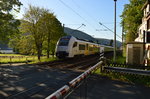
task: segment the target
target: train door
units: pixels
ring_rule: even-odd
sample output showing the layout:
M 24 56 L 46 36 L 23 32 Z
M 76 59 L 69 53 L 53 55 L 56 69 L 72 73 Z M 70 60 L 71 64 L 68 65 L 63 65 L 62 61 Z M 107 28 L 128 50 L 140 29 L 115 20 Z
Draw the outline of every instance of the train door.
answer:
M 77 42 L 74 42 L 73 46 L 72 47 L 72 56 L 75 57 L 73 56 L 78 55 L 78 49 L 77 44 L 78 46 Z
M 89 49 L 89 45 L 87 44 L 86 43 L 85 53 L 83 54 L 88 55 L 89 54 L 89 50 L 87 49 Z

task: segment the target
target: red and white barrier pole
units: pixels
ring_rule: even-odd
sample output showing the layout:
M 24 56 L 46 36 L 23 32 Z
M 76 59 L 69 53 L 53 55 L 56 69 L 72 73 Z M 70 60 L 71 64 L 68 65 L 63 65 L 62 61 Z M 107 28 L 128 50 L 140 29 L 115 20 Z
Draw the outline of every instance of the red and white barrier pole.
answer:
M 46 99 L 59 99 L 66 94 L 69 90 L 70 89 L 68 85 L 66 85 L 64 86 L 52 94 L 45 98 Z

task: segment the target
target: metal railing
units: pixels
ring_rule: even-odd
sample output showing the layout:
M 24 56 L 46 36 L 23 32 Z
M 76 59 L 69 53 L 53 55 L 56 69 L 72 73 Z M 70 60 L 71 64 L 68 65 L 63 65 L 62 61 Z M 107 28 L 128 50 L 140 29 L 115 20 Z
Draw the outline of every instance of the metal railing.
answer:
M 116 67 L 112 67 L 104 66 L 103 68 L 105 71 L 118 72 L 126 74 L 134 74 L 139 75 L 150 76 L 150 71 L 137 69 L 129 68 Z

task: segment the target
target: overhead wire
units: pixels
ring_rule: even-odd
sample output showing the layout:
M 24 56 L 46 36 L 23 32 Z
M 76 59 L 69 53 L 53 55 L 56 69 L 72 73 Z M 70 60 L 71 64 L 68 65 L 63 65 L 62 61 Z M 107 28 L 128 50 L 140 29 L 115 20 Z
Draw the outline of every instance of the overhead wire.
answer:
M 59 0 L 62 4 L 71 10 L 83 20 L 93 27 L 93 28 L 96 28 L 92 25 L 83 17 L 77 12 L 72 8 L 66 4 L 66 3 L 61 0 Z M 90 18 L 91 16 L 91 19 L 97 23 L 96 19 L 92 17 L 92 16 L 88 14 L 89 13 L 84 10 L 83 12 L 86 13 Z M 76 6 L 83 10 L 74 0 L 72 0 Z M 113 31 L 104 25 L 101 26 L 103 26 L 109 30 L 110 31 L 112 32 L 110 33 L 115 33 Z M 116 35 L 121 39 L 122 39 L 118 34 Z M 95 29 L 95 30 L 96 30 L 97 29 Z
M 76 6 L 83 10 L 83 12 L 87 14 L 91 19 L 97 23 L 97 20 L 93 17 L 85 10 L 78 5 L 74 0 L 72 0 Z M 113 31 L 104 25 L 103 26 L 113 33 L 115 33 Z M 111 22 L 107 23 L 105 24 L 114 24 Z M 121 39 L 122 39 L 117 33 L 116 35 Z M 120 22 L 115 22 L 118 23 Z
M 62 4 L 71 10 L 83 20 L 94 28 L 96 28 L 90 23 L 83 17 L 77 12 L 72 8 L 64 2 L 61 0 L 59 0 Z
M 100 22 L 98 23 L 103 26 L 113 33 L 115 32 L 113 31 L 106 26 Z M 117 33 L 116 36 L 117 36 L 122 39 Z
M 86 10 L 82 8 L 73 0 L 72 0 L 75 5 L 79 8 L 83 10 L 83 12 L 89 16 L 90 16 L 90 17 L 93 21 L 97 22 L 95 18 L 89 14 Z

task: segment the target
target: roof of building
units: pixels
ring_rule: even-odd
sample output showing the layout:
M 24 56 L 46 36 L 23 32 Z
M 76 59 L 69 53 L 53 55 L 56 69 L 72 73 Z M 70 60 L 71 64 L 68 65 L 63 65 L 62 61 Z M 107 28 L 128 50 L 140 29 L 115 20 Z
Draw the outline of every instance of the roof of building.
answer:
M 142 8 L 143 11 L 146 7 L 148 3 L 149 4 L 150 4 L 150 0 L 147 0 Z

